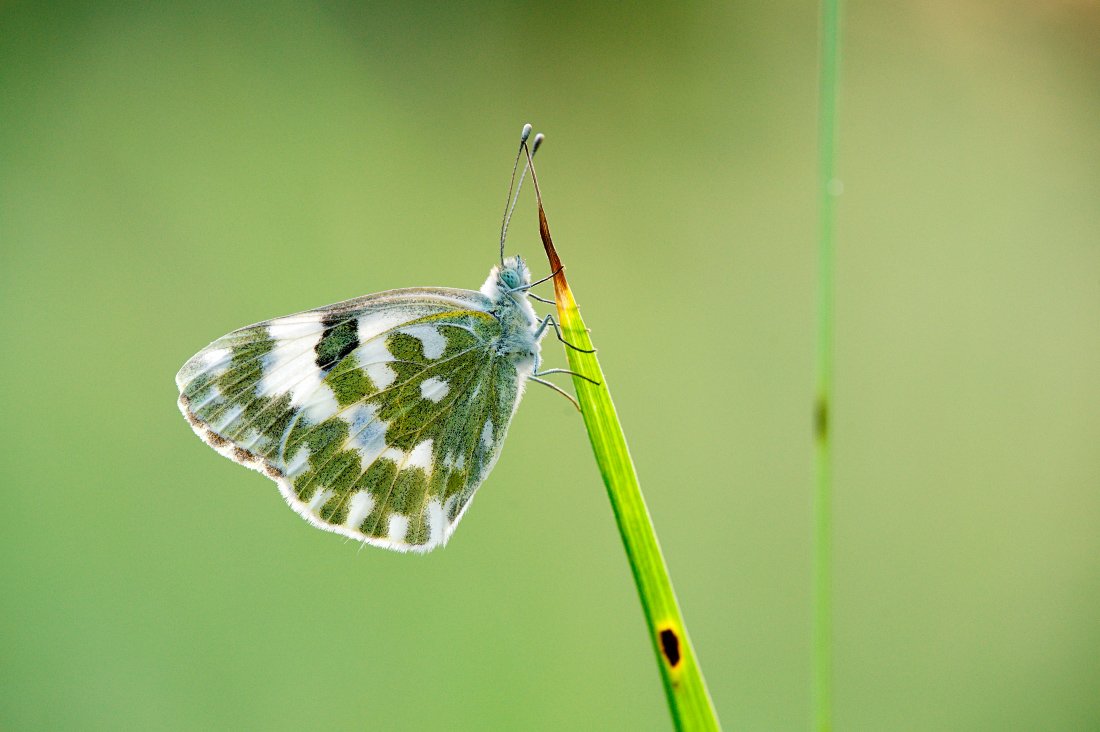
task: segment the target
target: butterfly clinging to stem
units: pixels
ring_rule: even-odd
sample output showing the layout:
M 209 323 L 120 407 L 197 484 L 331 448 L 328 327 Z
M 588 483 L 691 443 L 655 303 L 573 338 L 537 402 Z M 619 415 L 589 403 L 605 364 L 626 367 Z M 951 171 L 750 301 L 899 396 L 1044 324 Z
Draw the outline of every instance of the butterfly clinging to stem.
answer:
M 568 347 L 552 315 L 539 319 L 529 301 L 531 288 L 549 278 L 532 282 L 529 269 L 520 256 L 504 257 L 506 231 L 527 170 L 534 179 L 533 154 L 544 137 L 537 134 L 528 147 L 531 126 L 524 126 L 500 230 L 500 264 L 493 267 L 479 291 L 447 288 L 412 288 L 387 291 L 240 328 L 212 342 L 186 362 L 176 376 L 180 408 L 196 433 L 219 453 L 271 477 L 290 506 L 315 526 L 373 545 L 400 551 L 425 552 L 446 543 L 498 458 L 507 430 L 529 379 L 573 398 L 541 376 L 572 371 L 540 368 L 540 342 L 549 326 Z M 522 155 L 527 156 L 516 186 L 516 175 Z

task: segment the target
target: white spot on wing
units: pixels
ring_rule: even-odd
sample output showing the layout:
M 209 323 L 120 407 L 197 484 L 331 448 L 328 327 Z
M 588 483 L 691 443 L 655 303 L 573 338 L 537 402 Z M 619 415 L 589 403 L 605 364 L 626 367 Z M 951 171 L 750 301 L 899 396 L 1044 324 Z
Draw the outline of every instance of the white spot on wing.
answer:
M 372 382 L 379 390 L 387 388 L 396 380 L 397 374 L 388 364 L 382 363 L 374 363 L 364 369 L 370 378 Z
M 374 504 L 374 498 L 368 491 L 359 491 L 350 498 L 348 506 L 348 516 L 346 520 L 346 526 L 357 529 L 369 514 L 373 508 Z
M 426 399 L 436 403 L 440 402 L 448 393 L 450 388 L 447 382 L 435 377 L 431 377 L 423 381 L 420 386 L 421 396 Z
M 407 453 L 396 448 L 392 447 L 388 447 L 379 457 L 391 460 L 399 466 L 403 464 L 407 457 Z
M 308 461 L 310 454 L 309 446 L 301 446 L 294 455 L 292 460 L 286 467 L 284 471 L 285 475 L 289 478 L 295 477 L 303 472 L 309 465 Z
M 403 333 L 416 338 L 421 341 L 425 358 L 434 360 L 440 357 L 446 349 L 447 341 L 436 325 L 416 325 L 403 328 L 398 332 Z
M 386 449 L 385 434 L 388 427 L 388 423 L 377 418 L 377 406 L 372 404 L 357 404 L 345 410 L 340 416 L 349 426 L 348 446 L 357 450 L 364 470 L 378 458 Z
M 390 516 L 388 526 L 388 539 L 399 544 L 404 542 L 408 530 L 409 518 L 406 516 L 395 514 Z
M 229 408 L 216 423 L 210 425 L 214 432 L 220 433 L 224 431 L 240 417 L 244 410 L 243 406 L 238 405 Z
M 311 498 L 308 505 L 309 510 L 315 513 L 336 493 L 332 490 L 326 488 L 315 492 Z
M 409 453 L 404 468 L 413 468 L 417 467 L 421 468 L 430 474 L 432 470 L 432 454 L 433 440 L 429 439 L 417 444 Z
M 292 399 L 292 405 L 300 407 L 304 412 L 305 418 L 314 423 L 320 423 L 336 414 L 340 410 L 334 394 L 329 386 L 321 382 L 320 377 L 321 373 L 319 369 L 317 373 L 318 377 L 311 391 L 299 401 L 297 392 Z
M 357 361 L 360 366 L 368 375 L 377 389 L 384 389 L 391 385 L 396 379 L 396 373 L 389 365 L 394 359 L 382 340 L 378 339 L 363 343 L 355 352 Z
M 413 317 L 411 313 L 398 310 L 369 313 L 359 318 L 357 333 L 359 342 L 364 344 L 383 333 L 396 327 Z
M 211 349 L 203 353 L 201 357 L 201 363 L 204 371 L 210 371 L 228 365 L 231 358 L 231 351 L 227 348 Z
M 269 334 L 275 343 L 272 349 L 263 359 L 263 375 L 257 387 L 258 394 L 268 396 L 278 396 L 291 393 L 291 406 L 302 410 L 305 418 L 313 423 L 319 423 L 333 416 L 339 408 L 334 395 L 329 387 L 322 382 L 323 372 L 315 363 L 315 349 L 325 329 L 319 315 L 297 317 L 291 322 L 275 321 L 268 326 Z
M 315 335 L 319 336 L 325 329 L 320 315 L 310 314 L 289 319 L 272 321 L 268 326 L 268 331 L 271 338 L 277 341 L 288 341 Z M 275 344 L 277 348 L 282 344 Z
M 443 542 L 445 531 L 446 522 L 443 508 L 438 499 L 433 499 L 428 502 L 426 509 L 429 532 L 428 545 L 437 545 Z
M 175 380 L 178 388 L 182 392 L 200 375 L 204 374 L 213 377 L 223 374 L 228 368 L 231 358 L 231 351 L 227 348 L 208 348 L 191 357 L 181 368 L 177 374 Z
M 491 448 L 493 443 L 493 432 L 494 426 L 492 420 L 490 419 L 486 421 L 486 422 L 481 433 L 481 441 L 486 450 L 487 449 Z

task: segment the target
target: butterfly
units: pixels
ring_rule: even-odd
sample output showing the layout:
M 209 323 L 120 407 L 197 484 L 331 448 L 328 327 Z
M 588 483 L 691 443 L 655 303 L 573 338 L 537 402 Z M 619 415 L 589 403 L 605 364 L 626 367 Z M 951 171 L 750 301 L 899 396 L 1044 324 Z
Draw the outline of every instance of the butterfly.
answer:
M 188 360 L 176 375 L 179 407 L 197 435 L 218 452 L 273 479 L 289 505 L 313 525 L 369 544 L 399 551 L 426 552 L 446 543 L 499 457 L 507 430 L 529 379 L 562 391 L 539 376 L 570 372 L 560 369 L 540 370 L 540 342 L 550 324 L 565 343 L 551 314 L 540 320 L 529 300 L 534 282 L 521 256 L 503 257 L 504 240 L 512 208 L 507 206 L 501 234 L 501 258 L 478 291 L 447 288 L 416 288 L 391 290 L 243 327 L 212 342 Z M 527 150 L 528 124 L 521 135 L 520 151 Z

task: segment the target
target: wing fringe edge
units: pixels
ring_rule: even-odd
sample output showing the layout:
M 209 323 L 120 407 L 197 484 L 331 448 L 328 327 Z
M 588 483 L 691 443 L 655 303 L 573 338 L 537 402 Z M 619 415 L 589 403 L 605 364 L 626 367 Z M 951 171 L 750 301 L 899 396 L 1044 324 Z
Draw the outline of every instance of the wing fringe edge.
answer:
M 179 409 L 197 436 L 222 456 L 258 472 L 275 481 L 283 498 L 292 509 L 314 527 L 350 538 L 365 544 L 403 553 L 425 554 L 447 544 L 472 501 L 468 501 L 452 523 L 444 526 L 443 537 L 439 543 L 419 545 L 394 542 L 384 538 L 372 537 L 350 528 L 325 522 L 313 514 L 306 503 L 302 502 L 293 491 L 292 483 L 277 469 L 260 456 L 242 448 L 213 431 L 209 426 L 190 411 L 188 398 L 182 394 L 177 401 Z

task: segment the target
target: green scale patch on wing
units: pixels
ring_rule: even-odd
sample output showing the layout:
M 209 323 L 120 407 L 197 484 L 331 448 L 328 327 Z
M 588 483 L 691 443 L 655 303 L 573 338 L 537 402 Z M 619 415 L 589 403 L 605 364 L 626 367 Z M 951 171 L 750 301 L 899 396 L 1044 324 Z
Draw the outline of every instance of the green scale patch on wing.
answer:
M 316 526 L 393 549 L 426 551 L 445 542 L 495 461 L 519 396 L 520 386 L 515 366 L 494 351 L 500 324 L 480 308 L 478 294 L 459 291 L 472 302 L 457 308 L 454 296 L 438 302 L 379 303 L 367 308 L 331 308 L 250 326 L 217 340 L 190 360 L 178 375 L 181 408 L 201 437 L 224 454 L 275 478 L 289 503 Z

